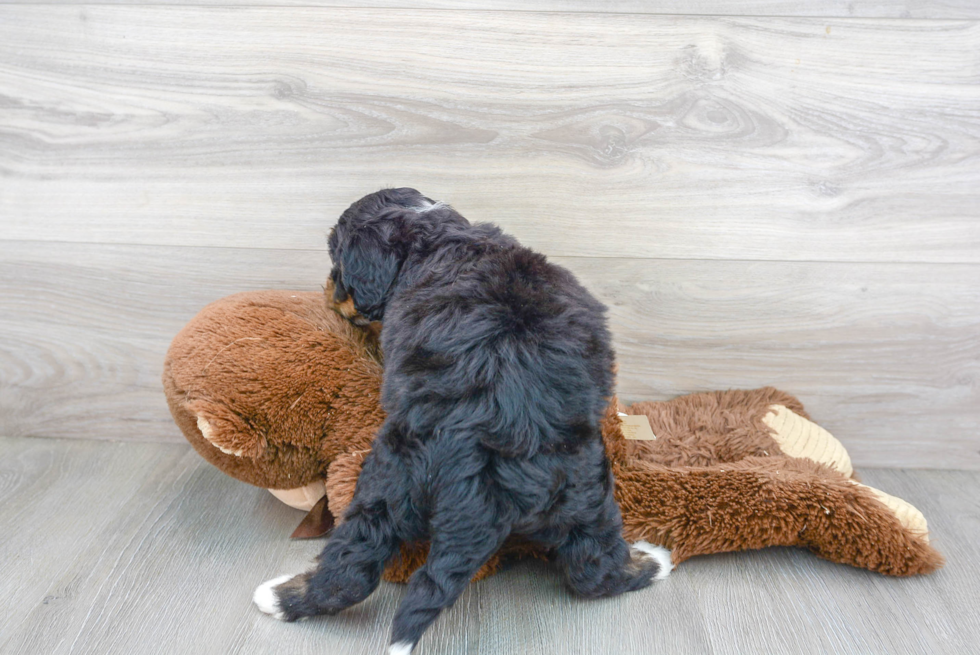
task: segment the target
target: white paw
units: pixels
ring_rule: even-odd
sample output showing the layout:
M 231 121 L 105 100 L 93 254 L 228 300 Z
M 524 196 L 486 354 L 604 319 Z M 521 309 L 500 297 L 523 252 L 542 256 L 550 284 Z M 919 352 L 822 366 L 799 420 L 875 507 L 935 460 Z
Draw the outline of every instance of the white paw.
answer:
M 640 541 L 633 544 L 632 548 L 641 552 L 647 557 L 651 558 L 657 561 L 659 565 L 658 573 L 652 578 L 656 581 L 662 580 L 668 577 L 673 568 L 670 551 L 660 546 L 656 546 L 645 541 Z
M 270 615 L 279 620 L 283 620 L 285 616 L 279 605 L 279 599 L 274 590 L 275 587 L 291 579 L 294 576 L 289 575 L 285 575 L 270 580 L 257 587 L 253 595 L 253 601 L 258 608 L 263 612 Z
M 408 655 L 411 653 L 413 646 L 411 643 L 405 642 L 398 642 L 390 646 L 388 651 L 388 655 Z

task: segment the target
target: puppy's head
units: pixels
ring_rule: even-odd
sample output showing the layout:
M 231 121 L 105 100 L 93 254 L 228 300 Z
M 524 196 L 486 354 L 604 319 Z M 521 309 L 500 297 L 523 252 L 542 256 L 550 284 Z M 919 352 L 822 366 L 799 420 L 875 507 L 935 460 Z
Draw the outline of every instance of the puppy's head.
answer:
M 383 319 L 385 307 L 395 286 L 403 264 L 410 253 L 430 238 L 439 224 L 467 222 L 443 203 L 437 203 L 411 188 L 384 189 L 366 196 L 355 202 L 343 213 L 330 234 L 328 244 L 333 265 L 328 284 L 332 284 L 334 309 L 356 324 L 363 325 Z
M 382 328 L 382 321 L 373 321 L 358 312 L 353 303 L 352 297 L 348 294 L 342 300 L 338 301 L 339 297 L 345 295 L 337 292 L 337 285 L 331 277 L 327 279 L 324 291 L 328 307 L 342 316 L 359 329 L 365 336 L 365 345 L 368 351 L 374 356 L 380 353 L 380 335 Z

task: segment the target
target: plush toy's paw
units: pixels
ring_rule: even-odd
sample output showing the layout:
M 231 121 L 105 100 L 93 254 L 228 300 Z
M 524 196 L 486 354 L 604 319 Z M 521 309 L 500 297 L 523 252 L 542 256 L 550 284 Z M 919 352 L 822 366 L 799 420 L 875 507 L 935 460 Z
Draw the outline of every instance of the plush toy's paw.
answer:
M 638 541 L 631 546 L 634 552 L 641 557 L 648 559 L 652 559 L 657 562 L 658 566 L 657 572 L 653 577 L 654 581 L 662 580 L 669 576 L 674 567 L 671 556 L 671 552 L 663 547 L 654 545 L 644 541 Z
M 853 469 L 849 456 L 841 443 L 826 430 L 820 426 L 798 415 L 783 405 L 772 405 L 763 421 L 771 431 L 771 436 L 785 454 L 795 458 L 806 458 L 829 467 L 848 477 L 853 474 Z
M 315 481 L 305 486 L 292 489 L 269 489 L 270 493 L 282 502 L 291 507 L 309 512 L 326 493 L 326 487 L 324 481 Z
M 279 620 L 285 620 L 285 614 L 282 610 L 279 597 L 276 593 L 275 588 L 291 579 L 295 576 L 288 575 L 284 575 L 268 581 L 258 586 L 253 595 L 253 601 L 258 608 L 263 612 L 270 615 Z
M 928 527 L 924 515 L 915 507 L 906 501 L 874 488 L 854 482 L 856 486 L 866 489 L 873 494 L 876 499 L 888 508 L 903 527 L 910 532 L 920 537 L 927 543 L 929 542 Z

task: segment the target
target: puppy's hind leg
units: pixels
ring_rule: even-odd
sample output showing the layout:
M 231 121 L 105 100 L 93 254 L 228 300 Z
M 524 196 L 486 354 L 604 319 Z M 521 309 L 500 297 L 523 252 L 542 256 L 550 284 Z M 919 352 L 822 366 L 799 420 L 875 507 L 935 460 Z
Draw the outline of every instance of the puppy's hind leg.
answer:
M 426 630 L 444 609 L 453 604 L 479 569 L 499 548 L 508 534 L 510 527 L 498 517 L 492 500 L 485 496 L 476 501 L 479 490 L 475 482 L 463 491 L 449 495 L 442 504 L 445 509 L 433 515 L 431 526 L 431 546 L 426 564 L 414 573 L 409 581 L 407 592 L 396 613 L 393 623 L 391 645 L 388 655 L 408 655 Z
M 400 543 L 395 517 L 399 504 L 404 503 L 404 486 L 393 483 L 391 470 L 387 472 L 387 484 L 374 485 L 371 480 L 379 475 L 379 458 L 372 453 L 365 461 L 355 496 L 342 522 L 335 530 L 318 559 L 317 565 L 312 571 L 292 577 L 286 576 L 268 581 L 256 589 L 253 599 L 260 610 L 282 620 L 291 621 L 321 614 L 331 615 L 363 600 L 378 587 L 384 565 L 395 553 Z
M 581 523 L 571 530 L 566 540 L 557 550 L 557 562 L 564 572 L 570 587 L 578 594 L 588 597 L 614 596 L 625 592 L 637 590 L 648 586 L 655 580 L 666 578 L 672 568 L 669 551 L 640 541 L 631 548 L 621 535 L 622 527 L 619 509 L 610 493 L 604 504 L 602 514 L 593 523 Z

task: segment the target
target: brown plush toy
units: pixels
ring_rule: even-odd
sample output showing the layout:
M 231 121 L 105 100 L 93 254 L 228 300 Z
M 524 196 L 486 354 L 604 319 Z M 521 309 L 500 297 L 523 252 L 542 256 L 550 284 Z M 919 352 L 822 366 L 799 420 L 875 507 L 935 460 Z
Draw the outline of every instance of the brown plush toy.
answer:
M 891 575 L 927 574 L 943 565 L 943 557 L 930 546 L 924 517 L 908 503 L 856 482 L 846 451 L 834 437 L 811 421 L 798 400 L 774 388 L 693 394 L 665 402 L 639 402 L 627 408 L 613 400 L 603 424 L 603 435 L 612 467 L 627 541 L 645 540 L 669 548 L 675 564 L 696 555 L 777 546 L 802 546 L 827 559 Z M 377 345 L 377 325 L 358 329 L 329 309 L 322 294 L 269 291 L 237 294 L 210 304 L 177 335 L 168 352 L 163 375 L 164 389 L 176 423 L 196 450 L 219 469 L 247 483 L 266 488 L 289 505 L 311 511 L 296 533 L 313 537 L 326 532 L 351 500 L 360 466 L 385 415 L 380 406 L 381 365 Z M 406 544 L 385 572 L 386 580 L 402 582 L 426 560 L 427 544 Z M 483 567 L 474 580 L 493 573 L 506 558 L 548 556 L 534 544 L 512 539 Z

